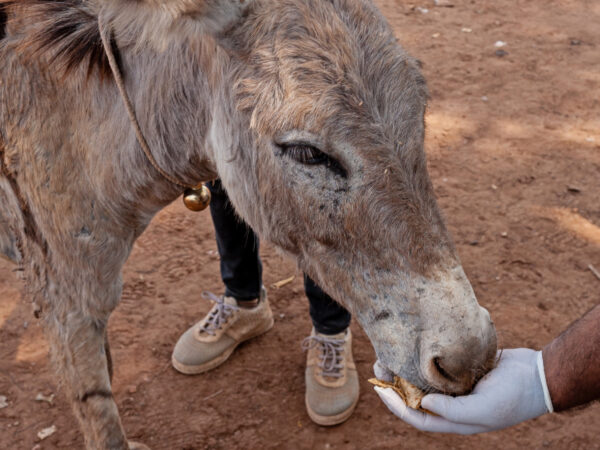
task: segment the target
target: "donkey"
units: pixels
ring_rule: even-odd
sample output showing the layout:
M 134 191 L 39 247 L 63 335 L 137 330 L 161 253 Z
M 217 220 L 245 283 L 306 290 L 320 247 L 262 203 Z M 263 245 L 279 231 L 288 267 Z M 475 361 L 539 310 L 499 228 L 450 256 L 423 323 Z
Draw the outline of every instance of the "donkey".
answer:
M 428 93 L 417 63 L 399 46 L 387 22 L 369 0 L 0 0 L 0 250 L 22 267 L 26 291 L 45 327 L 58 375 L 83 431 L 89 449 L 134 449 L 126 438 L 112 394 L 106 327 L 109 316 L 119 302 L 122 285 L 121 270 L 134 242 L 158 211 L 181 195 L 181 187 L 160 175 L 159 169 L 188 186 L 220 177 L 239 216 L 258 233 L 296 261 L 298 266 L 353 313 L 373 344 L 380 365 L 425 390 L 464 394 L 494 361 L 497 339 L 488 313 L 477 302 L 435 200 L 424 153 L 424 115 Z M 107 59 L 107 49 L 114 54 L 155 165 L 142 150 Z M 109 45 L 102 46 L 100 21 L 110 27 Z

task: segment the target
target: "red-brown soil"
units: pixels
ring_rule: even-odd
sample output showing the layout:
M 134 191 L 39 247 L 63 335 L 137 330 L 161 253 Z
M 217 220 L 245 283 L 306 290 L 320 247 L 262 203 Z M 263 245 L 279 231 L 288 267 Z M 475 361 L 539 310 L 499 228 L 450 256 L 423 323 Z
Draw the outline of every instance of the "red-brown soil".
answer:
M 413 4 L 430 10 L 424 14 L 405 1 L 383 0 L 377 1 L 406 49 L 421 60 L 431 93 L 428 116 L 427 149 L 431 176 L 466 270 L 482 305 L 491 311 L 502 347 L 541 347 L 600 300 L 600 282 L 587 267 L 590 263 L 600 270 L 600 3 L 590 0 L 507 1 L 454 1 L 454 7 L 437 7 L 429 0 Z M 108 324 L 115 366 L 114 391 L 128 435 L 157 449 L 364 449 L 371 448 L 600 449 L 600 404 L 566 414 L 546 416 L 504 431 L 469 437 L 420 433 L 399 421 L 387 411 L 366 381 L 372 374 L 373 351 L 364 333 L 354 323 L 356 359 L 361 380 L 361 399 L 354 415 L 343 425 L 325 429 L 312 424 L 304 410 L 304 357 L 299 344 L 311 327 L 300 278 L 280 289 L 269 289 L 277 324 L 270 333 L 242 346 L 225 365 L 205 375 L 192 377 L 177 374 L 170 366 L 171 349 L 180 334 L 206 311 L 210 305 L 199 298 L 201 290 L 221 291 L 216 249 L 209 213 L 191 214 L 177 202 L 160 214 L 137 243 L 125 270 L 124 298 Z M 42 449 L 83 447 L 76 421 L 59 391 L 53 405 L 34 401 L 37 394 L 58 392 L 47 359 L 47 344 L 26 300 L 20 300 L 20 285 L 8 264 L 0 261 L 0 395 L 8 396 L 9 406 L 0 410 L 0 449 L 30 449 L 37 444 L 36 432 L 55 423 L 57 432 L 39 444 Z M 266 285 L 298 273 L 292 263 L 281 258 L 269 245 L 262 246 Z M 495 42 L 506 41 L 505 56 L 497 56 Z

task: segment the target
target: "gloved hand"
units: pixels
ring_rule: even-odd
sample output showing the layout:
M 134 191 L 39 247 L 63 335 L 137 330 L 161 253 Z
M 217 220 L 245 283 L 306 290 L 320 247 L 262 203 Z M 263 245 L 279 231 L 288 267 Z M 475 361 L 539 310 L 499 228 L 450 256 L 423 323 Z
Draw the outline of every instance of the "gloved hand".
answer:
M 409 408 L 391 388 L 374 388 L 389 409 L 399 418 L 422 431 L 464 434 L 473 434 L 503 429 L 553 411 L 552 405 L 546 384 L 541 352 L 522 348 L 502 351 L 498 365 L 481 380 L 470 395 L 455 397 L 438 394 L 428 394 L 422 400 L 422 407 L 439 415 L 435 416 Z M 376 372 L 380 371 L 378 366 Z

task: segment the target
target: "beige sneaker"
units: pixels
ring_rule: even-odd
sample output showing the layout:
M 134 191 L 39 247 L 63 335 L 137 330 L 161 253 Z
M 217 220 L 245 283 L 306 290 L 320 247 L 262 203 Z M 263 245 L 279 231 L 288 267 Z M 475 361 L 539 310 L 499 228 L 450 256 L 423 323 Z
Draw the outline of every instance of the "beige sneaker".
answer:
M 303 341 L 303 348 L 308 351 L 305 375 L 306 390 L 305 401 L 307 411 L 311 419 L 319 425 L 328 426 L 340 424 L 349 418 L 355 409 L 359 396 L 359 388 L 357 372 L 352 355 L 352 337 L 350 329 L 333 336 L 320 334 L 313 328 L 311 335 Z
M 179 339 L 175 346 L 172 356 L 172 364 L 177 371 L 186 374 L 199 374 L 215 368 L 226 361 L 240 343 L 267 332 L 274 324 L 273 316 L 267 298 L 266 291 L 263 286 L 258 305 L 250 309 L 238 307 L 235 299 L 231 297 L 224 297 L 220 298 L 211 293 L 202 294 L 216 303 L 204 318 L 185 332 Z

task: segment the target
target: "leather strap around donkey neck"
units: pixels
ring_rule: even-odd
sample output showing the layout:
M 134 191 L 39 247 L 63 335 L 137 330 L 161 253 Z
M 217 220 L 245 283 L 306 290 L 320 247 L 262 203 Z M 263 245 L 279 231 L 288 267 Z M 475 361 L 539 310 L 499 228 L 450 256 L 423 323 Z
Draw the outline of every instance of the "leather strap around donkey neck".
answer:
M 183 200 L 186 207 L 193 211 L 200 211 L 205 209 L 209 205 L 211 195 L 209 189 L 201 183 L 195 186 L 189 185 L 178 180 L 163 170 L 158 164 L 151 152 L 148 144 L 142 132 L 134 109 L 125 87 L 122 76 L 115 57 L 111 44 L 111 30 L 105 24 L 101 14 L 98 18 L 98 24 L 101 40 L 112 72 L 118 89 L 126 108 L 131 123 L 135 132 L 138 141 L 147 159 L 160 175 L 170 182 L 185 189 Z

